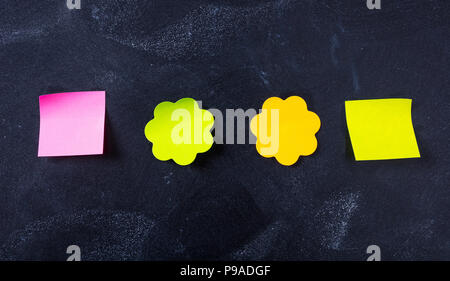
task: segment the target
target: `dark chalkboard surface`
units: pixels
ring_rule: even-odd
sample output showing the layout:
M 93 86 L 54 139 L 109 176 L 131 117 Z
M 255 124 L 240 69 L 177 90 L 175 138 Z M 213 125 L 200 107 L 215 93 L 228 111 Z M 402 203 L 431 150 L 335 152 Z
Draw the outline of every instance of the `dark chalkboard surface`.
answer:
M 446 0 L 417 1 L 413 0 L 382 1 L 382 10 L 368 10 L 364 0 L 276 0 L 233 1 L 229 0 L 82 0 L 81 10 L 68 10 L 65 0 L 2 1 L 0 14 L 0 260 L 66 260 L 68 245 L 79 245 L 84 260 L 188 260 L 196 259 L 255 260 L 365 260 L 367 246 L 374 244 L 380 246 L 383 260 L 423 260 L 450 259 L 449 115 L 450 111 L 450 3 Z M 275 160 L 262 158 L 252 145 L 216 145 L 187 168 L 156 160 L 144 135 L 144 127 L 153 117 L 153 109 L 161 101 L 192 97 L 203 102 L 204 108 L 258 108 L 270 96 L 301 95 L 324 123 L 318 134 L 319 148 L 313 156 L 303 158 L 293 167 L 280 166 Z M 104 156 L 56 158 L 38 158 L 39 96 L 60 91 L 107 90 L 106 144 Z M 422 158 L 390 161 L 355 162 L 346 127 L 344 108 L 345 99 L 404 97 L 413 99 L 413 120 Z

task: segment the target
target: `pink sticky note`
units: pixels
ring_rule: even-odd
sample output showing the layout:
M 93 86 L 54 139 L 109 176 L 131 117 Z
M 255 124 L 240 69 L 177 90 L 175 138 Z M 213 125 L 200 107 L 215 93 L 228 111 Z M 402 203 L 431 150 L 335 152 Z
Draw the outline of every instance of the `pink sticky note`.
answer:
M 90 92 L 75 92 L 44 95 L 39 97 L 40 107 L 40 125 L 39 146 L 38 157 L 66 156 L 89 155 L 96 155 L 103 154 L 105 117 L 105 91 L 92 91 Z

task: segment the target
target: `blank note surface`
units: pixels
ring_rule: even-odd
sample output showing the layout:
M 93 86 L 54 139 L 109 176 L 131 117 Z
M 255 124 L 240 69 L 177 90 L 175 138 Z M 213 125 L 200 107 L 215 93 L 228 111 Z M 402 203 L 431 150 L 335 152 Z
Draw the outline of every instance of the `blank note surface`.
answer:
M 91 91 L 89 92 L 72 92 L 44 95 L 39 97 L 40 111 L 40 127 L 38 157 L 44 157 L 69 156 L 94 155 L 103 154 L 105 117 L 105 91 Z
M 380 160 L 410 158 L 420 158 L 420 154 L 417 143 L 412 122 L 411 110 L 412 104 L 412 99 L 376 99 L 372 100 L 357 100 L 345 102 L 347 123 L 356 161 L 371 160 Z

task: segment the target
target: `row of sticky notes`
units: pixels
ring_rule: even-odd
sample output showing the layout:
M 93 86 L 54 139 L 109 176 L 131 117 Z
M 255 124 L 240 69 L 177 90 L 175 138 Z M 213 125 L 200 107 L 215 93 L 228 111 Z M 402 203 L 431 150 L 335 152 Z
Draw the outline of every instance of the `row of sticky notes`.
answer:
M 40 114 L 39 157 L 90 155 L 99 155 L 103 153 L 105 118 L 105 91 L 75 92 L 45 95 L 40 97 Z M 356 160 L 376 160 L 410 158 L 419 158 L 420 154 L 415 136 L 411 115 L 412 100 L 408 99 L 377 99 L 375 100 L 358 100 L 345 102 L 347 124 Z M 258 153 L 267 158 L 274 157 L 280 164 L 288 166 L 297 162 L 300 156 L 308 156 L 315 152 L 318 144 L 315 136 L 322 123 L 316 114 L 308 110 L 306 103 L 302 98 L 294 96 L 285 100 L 275 97 L 269 99 L 264 103 L 262 112 L 251 121 L 251 130 L 258 140 L 256 146 Z M 163 161 L 172 160 L 181 165 L 188 165 L 195 160 L 197 153 L 203 153 L 209 150 L 214 141 L 210 131 L 214 123 L 214 118 L 210 112 L 200 108 L 195 100 L 186 98 L 175 103 L 163 102 L 154 109 L 154 119 L 147 124 L 145 131 L 146 138 L 153 143 L 153 153 L 156 158 Z M 179 125 L 183 115 L 188 117 L 188 125 L 195 127 L 195 122 L 200 121 L 201 139 L 197 142 L 195 134 L 186 134 Z M 174 112 L 181 112 L 178 119 L 174 119 Z M 278 138 L 266 139 L 276 133 Z M 193 138 L 191 143 L 186 142 L 186 138 Z M 180 133 L 175 130 L 177 126 L 181 128 Z M 277 124 L 276 128 L 269 124 Z M 276 111 L 277 115 L 271 114 Z

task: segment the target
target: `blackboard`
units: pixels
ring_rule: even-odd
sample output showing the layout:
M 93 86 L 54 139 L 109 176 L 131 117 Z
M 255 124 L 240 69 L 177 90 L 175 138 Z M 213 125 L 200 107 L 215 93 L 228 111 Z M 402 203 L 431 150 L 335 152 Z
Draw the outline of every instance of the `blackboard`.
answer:
M 450 63 L 450 3 L 446 0 L 414 1 L 382 1 L 382 10 L 368 10 L 365 1 L 331 0 L 258 0 L 243 1 L 221 0 L 82 0 L 81 9 L 68 10 L 65 0 L 9 1 L 1 3 L 0 17 L 0 260 L 66 260 L 68 245 L 79 245 L 83 260 L 365 260 L 368 245 L 379 245 L 383 260 L 423 260 L 450 259 L 449 117 Z M 318 135 L 319 147 L 314 155 L 302 158 L 295 166 L 286 167 L 258 155 L 254 145 L 216 145 L 187 168 L 156 160 L 151 153 L 152 145 L 144 137 L 144 127 L 153 117 L 153 108 L 162 101 L 191 97 L 202 101 L 204 108 L 260 108 L 265 99 L 274 96 L 286 98 L 292 95 L 302 96 L 323 121 Z M 107 90 L 105 154 L 100 156 L 53 158 L 38 158 L 39 112 L 38 97 L 43 94 L 86 90 Z M 418 159 L 355 162 L 347 130 L 344 109 L 344 100 L 389 97 L 413 98 L 413 121 L 422 157 Z

